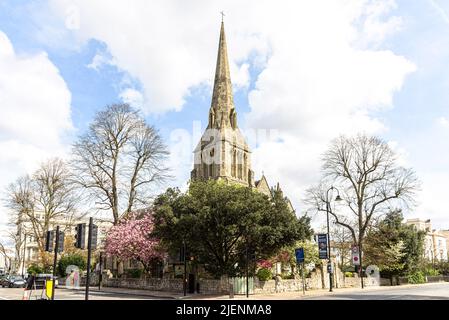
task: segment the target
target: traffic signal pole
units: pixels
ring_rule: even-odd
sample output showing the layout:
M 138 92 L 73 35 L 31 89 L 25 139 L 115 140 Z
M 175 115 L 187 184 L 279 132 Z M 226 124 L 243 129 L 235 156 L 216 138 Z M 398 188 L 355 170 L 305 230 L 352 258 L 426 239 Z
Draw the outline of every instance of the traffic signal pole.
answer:
M 56 276 L 57 258 L 58 253 L 59 249 L 59 236 L 60 238 L 59 226 L 57 226 L 56 229 L 56 233 L 55 238 L 56 238 L 54 250 L 54 254 L 53 273 L 52 291 L 52 295 L 51 300 L 54 300 L 55 294 L 55 288 Z
M 90 277 L 91 259 L 92 239 L 93 219 L 94 218 L 90 217 L 89 222 L 88 241 L 88 249 L 87 266 L 86 285 L 85 296 L 85 300 L 89 300 L 89 293 Z
M 187 290 L 187 269 L 186 252 L 186 243 L 184 239 L 183 244 L 183 251 L 184 269 L 184 280 L 183 278 L 184 287 L 183 285 L 184 296 L 186 296 Z
M 246 297 L 249 298 L 249 256 L 248 245 L 248 241 L 246 241 Z

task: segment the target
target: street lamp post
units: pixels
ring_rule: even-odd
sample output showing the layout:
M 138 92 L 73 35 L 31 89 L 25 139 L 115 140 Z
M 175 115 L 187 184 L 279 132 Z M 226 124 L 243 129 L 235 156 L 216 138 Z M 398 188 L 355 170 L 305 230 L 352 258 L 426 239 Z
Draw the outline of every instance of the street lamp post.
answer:
M 331 256 L 331 251 L 330 232 L 329 217 L 330 207 L 329 192 L 335 190 L 337 190 L 337 196 L 335 200 L 336 201 L 341 201 L 341 200 L 338 189 L 332 186 L 332 187 L 327 190 L 326 197 L 326 202 L 327 222 L 327 226 L 328 254 L 328 258 L 329 284 L 330 288 L 329 291 L 332 292 L 333 290 L 333 270 Z
M 184 238 L 183 243 L 183 256 L 184 268 L 183 285 L 183 291 L 185 297 L 187 294 L 187 267 L 186 252 L 187 248 L 186 247 L 186 242 Z
M 22 278 L 24 278 L 24 271 L 26 259 L 26 245 L 27 235 L 25 232 L 24 239 L 24 246 L 23 255 L 22 272 Z

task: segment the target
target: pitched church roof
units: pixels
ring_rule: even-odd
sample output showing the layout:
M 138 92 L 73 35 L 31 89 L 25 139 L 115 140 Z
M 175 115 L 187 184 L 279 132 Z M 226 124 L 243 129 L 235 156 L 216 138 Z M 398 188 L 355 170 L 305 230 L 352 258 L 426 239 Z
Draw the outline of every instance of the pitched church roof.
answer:
M 266 178 L 264 174 L 263 174 L 260 180 L 256 181 L 255 184 L 255 188 L 260 192 L 265 194 L 270 197 L 272 197 L 270 188 Z

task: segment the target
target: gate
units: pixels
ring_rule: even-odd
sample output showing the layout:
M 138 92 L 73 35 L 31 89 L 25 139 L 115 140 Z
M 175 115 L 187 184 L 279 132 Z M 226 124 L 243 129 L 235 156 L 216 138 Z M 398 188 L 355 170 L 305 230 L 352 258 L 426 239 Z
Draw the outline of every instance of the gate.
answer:
M 233 284 L 234 294 L 242 295 L 246 295 L 246 285 L 247 287 L 246 277 L 235 277 L 237 278 L 232 278 L 231 280 Z M 254 294 L 254 279 L 255 278 L 251 277 L 248 280 L 248 288 L 249 294 Z

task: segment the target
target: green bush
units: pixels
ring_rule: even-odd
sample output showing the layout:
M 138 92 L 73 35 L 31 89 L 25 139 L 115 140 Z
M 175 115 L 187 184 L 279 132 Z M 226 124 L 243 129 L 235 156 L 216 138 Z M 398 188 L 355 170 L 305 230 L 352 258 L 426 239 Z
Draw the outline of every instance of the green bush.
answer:
M 432 268 L 427 268 L 424 270 L 424 274 L 427 276 L 436 276 L 440 275 L 440 274 L 439 270 Z
M 72 254 L 63 255 L 60 259 L 57 266 L 57 270 L 59 275 L 63 277 L 66 276 L 66 268 L 72 265 L 77 266 L 80 270 L 81 271 L 86 269 L 86 265 L 87 265 L 85 258 L 81 254 L 76 253 Z
M 141 269 L 128 269 L 127 271 L 127 275 L 132 278 L 141 278 L 142 274 L 143 274 L 143 270 Z
M 33 264 L 28 265 L 27 270 L 28 274 L 40 274 L 44 273 L 44 268 L 35 263 L 31 263 Z
M 346 277 L 354 277 L 354 276 L 353 272 L 345 272 L 344 275 Z
M 257 277 L 258 277 L 260 281 L 264 281 L 271 280 L 273 276 L 271 270 L 264 268 L 260 268 L 257 273 Z
M 418 271 L 413 273 L 412 273 L 407 276 L 408 282 L 410 284 L 418 284 L 425 283 L 426 281 L 426 279 L 424 273 L 420 271 Z
M 284 279 L 295 279 L 295 275 L 291 273 L 290 273 L 285 272 L 281 274 L 281 278 Z

